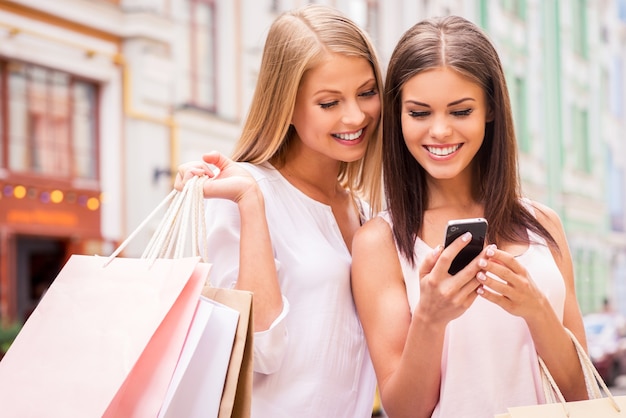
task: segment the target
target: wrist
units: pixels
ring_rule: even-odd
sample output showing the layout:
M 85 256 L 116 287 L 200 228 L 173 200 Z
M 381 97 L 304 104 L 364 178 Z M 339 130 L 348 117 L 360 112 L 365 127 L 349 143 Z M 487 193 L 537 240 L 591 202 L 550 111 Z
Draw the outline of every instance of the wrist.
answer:
M 545 325 L 551 321 L 559 323 L 561 322 L 558 318 L 552 307 L 550 303 L 543 294 L 542 294 L 539 300 L 539 305 L 538 309 L 532 309 L 529 311 L 529 315 L 524 318 L 531 332 L 542 329 Z
M 262 192 L 255 181 L 240 197 L 237 202 L 240 212 L 249 211 L 255 211 L 264 210 L 264 197 Z
M 445 330 L 449 321 L 442 320 L 435 318 L 419 309 L 419 304 L 412 316 L 412 326 L 420 329 L 429 334 L 434 335 L 441 334 L 441 335 L 445 334 Z

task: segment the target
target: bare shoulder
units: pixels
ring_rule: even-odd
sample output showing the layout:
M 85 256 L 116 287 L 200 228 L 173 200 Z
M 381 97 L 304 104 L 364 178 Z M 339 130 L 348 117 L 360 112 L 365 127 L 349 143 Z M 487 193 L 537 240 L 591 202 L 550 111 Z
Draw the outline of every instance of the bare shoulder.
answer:
M 397 318 L 395 311 L 404 303 L 407 311 L 402 313 L 409 312 L 403 273 L 390 224 L 379 216 L 371 219 L 358 229 L 353 241 L 352 250 L 351 282 L 353 295 L 357 309 L 365 328 L 370 329 L 375 328 L 373 335 L 382 335 L 389 332 L 389 324 L 387 318 Z
M 391 246 L 391 248 L 395 250 L 394 240 L 390 224 L 380 217 L 376 216 L 367 221 L 363 226 L 356 231 L 353 243 L 353 250 L 357 250 L 362 251 L 371 247 L 377 248 Z
M 563 234 L 563 228 L 562 223 L 560 217 L 555 210 L 548 206 L 539 202 L 535 201 L 531 201 L 530 204 L 534 208 L 536 217 L 540 224 L 545 228 L 553 235 L 557 238 L 557 236 Z
M 535 211 L 535 215 L 540 224 L 549 232 L 556 242 L 561 253 L 552 253 L 555 255 L 555 259 L 559 260 L 564 250 L 569 255 L 568 243 L 564 228 L 560 217 L 556 211 L 544 204 L 535 201 L 531 201 L 531 204 Z
M 368 278 L 385 276 L 391 269 L 395 270 L 399 268 L 399 262 L 394 239 L 390 224 L 380 217 L 374 217 L 366 222 L 355 234 L 352 245 L 352 271 L 354 275 L 358 277 L 363 276 Z

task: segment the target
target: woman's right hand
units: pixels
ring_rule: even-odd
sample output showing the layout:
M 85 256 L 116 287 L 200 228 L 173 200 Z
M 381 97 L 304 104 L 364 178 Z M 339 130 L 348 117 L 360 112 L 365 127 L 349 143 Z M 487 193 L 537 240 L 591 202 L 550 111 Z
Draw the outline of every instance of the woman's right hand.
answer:
M 452 261 L 461 249 L 468 244 L 471 239 L 471 234 L 467 233 L 457 239 L 447 248 L 438 245 L 424 260 L 419 269 L 420 287 L 420 299 L 415 312 L 431 323 L 437 323 L 444 326 L 450 321 L 458 317 L 469 308 L 478 296 L 477 290 L 481 287 L 481 283 L 476 279 L 476 275 L 481 269 L 478 265 L 480 255 L 455 275 L 449 275 L 448 270 Z
M 238 204 L 247 195 L 259 196 L 258 186 L 255 180 L 249 172 L 233 161 L 217 151 L 207 153 L 202 155 L 202 161 L 195 161 L 182 164 L 178 167 L 178 172 L 175 181 L 174 187 L 179 191 L 183 189 L 186 182 L 193 177 L 206 175 L 209 178 L 204 182 L 203 189 L 205 198 L 219 198 L 228 199 Z M 217 167 L 218 173 L 214 172 L 210 165 Z

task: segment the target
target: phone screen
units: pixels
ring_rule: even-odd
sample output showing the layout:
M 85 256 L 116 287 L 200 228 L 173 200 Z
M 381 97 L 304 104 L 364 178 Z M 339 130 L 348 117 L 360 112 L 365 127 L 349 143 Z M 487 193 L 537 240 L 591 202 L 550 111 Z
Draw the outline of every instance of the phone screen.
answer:
M 469 219 L 461 219 L 449 221 L 446 229 L 445 242 L 446 247 L 456 239 L 466 232 L 471 232 L 472 236 L 471 242 L 459 252 L 451 264 L 448 272 L 453 275 L 459 272 L 481 252 L 484 246 L 488 223 L 484 218 L 473 218 Z

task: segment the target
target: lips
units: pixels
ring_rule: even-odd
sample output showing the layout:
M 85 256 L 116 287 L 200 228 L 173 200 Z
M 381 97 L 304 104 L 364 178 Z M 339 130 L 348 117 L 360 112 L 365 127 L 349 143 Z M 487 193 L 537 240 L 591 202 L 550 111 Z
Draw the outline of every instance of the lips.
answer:
M 456 145 L 442 146 L 431 146 L 429 145 L 425 146 L 426 150 L 430 153 L 436 156 L 440 157 L 444 157 L 452 154 L 458 150 L 463 144 L 454 144 Z
M 344 133 L 332 134 L 332 136 L 341 140 L 346 141 L 352 141 L 356 140 L 361 137 L 363 133 L 363 129 L 361 129 L 357 131 L 352 133 Z

